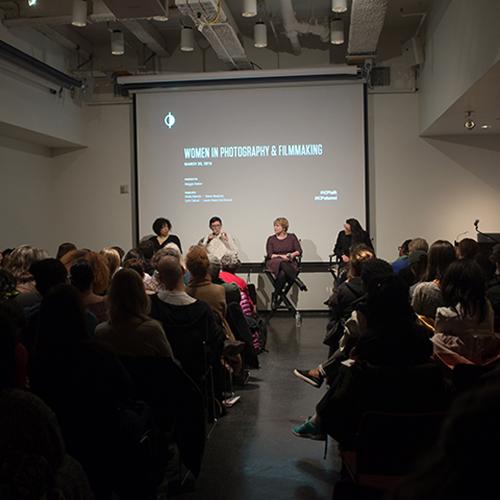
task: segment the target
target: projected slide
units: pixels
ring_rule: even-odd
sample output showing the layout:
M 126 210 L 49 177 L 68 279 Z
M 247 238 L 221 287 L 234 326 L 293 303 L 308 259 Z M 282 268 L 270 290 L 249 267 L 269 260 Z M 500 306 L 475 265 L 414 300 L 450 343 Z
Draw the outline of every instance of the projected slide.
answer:
M 304 252 L 304 261 L 327 261 L 338 231 L 346 218 L 356 217 L 364 224 L 365 200 L 363 114 L 363 97 L 361 83 L 291 86 L 191 90 L 138 94 L 137 99 L 137 117 L 138 191 L 140 235 L 150 234 L 152 221 L 159 216 L 168 217 L 173 223 L 173 232 L 178 235 L 186 248 L 200 240 L 208 231 L 208 219 L 216 214 L 223 219 L 224 227 L 236 240 L 242 260 L 254 262 L 263 260 L 266 239 L 273 231 L 273 219 L 283 216 L 290 220 L 290 228 L 301 240 Z

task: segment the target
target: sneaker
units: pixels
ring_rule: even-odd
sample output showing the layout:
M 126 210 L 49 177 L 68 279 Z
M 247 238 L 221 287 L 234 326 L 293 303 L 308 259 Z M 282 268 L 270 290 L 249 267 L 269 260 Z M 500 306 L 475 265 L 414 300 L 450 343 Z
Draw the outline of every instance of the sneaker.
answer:
M 302 380 L 316 388 L 320 388 L 323 382 L 323 377 L 316 377 L 310 374 L 310 372 L 306 370 L 301 370 L 295 369 L 293 373 L 296 376 Z
M 295 436 L 309 439 L 313 440 L 324 441 L 326 440 L 326 433 L 322 432 L 320 428 L 309 418 L 303 423 L 293 428 L 292 432 Z

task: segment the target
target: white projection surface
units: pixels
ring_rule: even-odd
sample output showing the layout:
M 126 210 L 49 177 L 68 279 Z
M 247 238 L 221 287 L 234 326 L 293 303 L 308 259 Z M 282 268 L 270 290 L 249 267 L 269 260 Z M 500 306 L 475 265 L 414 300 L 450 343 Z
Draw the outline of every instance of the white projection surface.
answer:
M 363 104 L 363 85 L 357 82 L 339 83 L 305 83 L 291 85 L 193 89 L 138 93 L 136 97 L 136 112 L 139 232 L 141 237 L 152 233 L 151 226 L 156 217 L 166 217 L 173 223 L 172 233 L 178 235 L 185 250 L 209 233 L 208 220 L 215 215 L 222 218 L 224 228 L 236 241 L 242 262 L 259 262 L 264 259 L 266 238 L 273 233 L 273 219 L 286 216 L 290 223 L 289 231 L 295 233 L 302 242 L 304 262 L 327 261 L 338 232 L 347 218 L 356 218 L 365 226 L 365 151 Z

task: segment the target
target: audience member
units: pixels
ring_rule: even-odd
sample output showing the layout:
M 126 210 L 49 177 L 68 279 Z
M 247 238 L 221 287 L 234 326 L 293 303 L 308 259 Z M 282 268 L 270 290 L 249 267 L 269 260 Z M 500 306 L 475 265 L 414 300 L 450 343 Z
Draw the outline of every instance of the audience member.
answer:
M 479 246 L 478 242 L 470 238 L 463 238 L 458 244 L 456 248 L 457 259 L 474 259 L 478 255 L 479 251 Z
M 412 305 L 416 313 L 425 317 L 432 321 L 435 317 L 437 308 L 443 305 L 443 301 L 441 291 L 441 281 L 448 267 L 456 259 L 454 247 L 450 242 L 443 240 L 437 240 L 431 245 L 428 255 L 427 271 L 423 281 L 415 286 L 412 297 Z
M 100 323 L 108 319 L 107 302 L 104 296 L 95 294 L 93 291 L 94 276 L 92 267 L 88 261 L 81 259 L 72 263 L 70 270 L 70 282 L 79 292 L 84 305 L 87 310 L 95 316 L 97 323 Z
M 253 316 L 256 312 L 256 307 L 251 298 L 247 282 L 241 277 L 237 276 L 236 273 L 241 264 L 240 260 L 235 255 L 227 254 L 221 258 L 222 271 L 219 274 L 220 278 L 223 282 L 228 284 L 231 283 L 236 284 L 240 293 L 240 305 L 243 312 L 246 316 Z
M 121 266 L 121 258 L 119 252 L 112 247 L 104 247 L 99 253 L 104 259 L 106 263 L 109 273 L 109 278 L 111 279 L 115 273 Z
M 57 251 L 56 258 L 60 260 L 64 255 L 71 251 L 76 250 L 77 250 L 77 248 L 75 244 L 70 242 L 67 242 L 60 244 Z
M 86 249 L 77 249 L 79 250 L 70 251 L 61 258 L 61 261 L 65 266 L 69 274 L 69 271 L 73 263 L 82 259 L 88 261 L 92 268 L 94 280 L 93 281 L 93 292 L 98 295 L 105 295 L 108 289 L 110 280 L 110 276 L 108 267 L 104 258 L 96 252 Z
M 186 293 L 183 277 L 183 271 L 179 259 L 173 256 L 166 256 L 161 259 L 158 265 L 159 276 L 163 286 L 159 292 L 151 297 L 151 317 L 160 322 L 172 347 L 174 356 L 179 360 L 186 371 L 199 385 L 204 375 L 203 345 L 205 342 L 208 350 L 208 362 L 215 368 L 221 365 L 219 361 L 224 341 L 224 336 L 218 328 L 211 310 L 208 304 L 194 298 Z
M 221 272 L 221 260 L 217 257 L 212 254 L 209 258 L 209 267 L 208 272 L 212 283 L 223 286 L 225 292 L 226 302 L 228 305 L 234 303 L 240 304 L 242 298 L 239 287 L 236 283 L 228 282 L 223 281 L 220 276 Z
M 113 276 L 108 296 L 110 320 L 97 326 L 96 331 L 96 336 L 110 345 L 114 352 L 119 356 L 135 356 L 172 357 L 172 350 L 160 324 L 148 316 L 150 305 L 148 298 L 145 292 L 142 280 L 136 271 L 129 269 L 121 269 Z
M 205 247 L 209 256 L 214 256 L 220 259 L 227 254 L 237 256 L 237 248 L 231 236 L 227 232 L 222 229 L 222 221 L 220 217 L 214 216 L 209 221 L 209 227 L 211 231 L 209 234 L 200 240 L 199 244 Z
M 399 251 L 398 259 L 393 262 L 392 265 L 393 269 L 396 274 L 400 271 L 405 268 L 409 265 L 408 259 L 409 251 L 409 245 L 412 240 L 407 238 L 398 248 L 398 253 Z
M 495 272 L 493 277 L 488 281 L 486 294 L 493 308 L 495 317 L 495 332 L 500 332 L 500 244 L 498 244 L 493 247 L 490 259 L 495 266 Z
M 442 282 L 442 288 L 443 307 L 437 309 L 435 324 L 435 333 L 432 339 L 435 355 L 448 366 L 452 367 L 461 363 L 482 365 L 490 362 L 500 357 L 500 336 L 494 334 L 494 317 L 492 307 L 486 297 L 484 279 L 478 264 L 468 258 L 452 263 L 448 268 Z
M 324 440 L 325 431 L 347 449 L 353 443 L 360 420 L 367 411 L 395 412 L 434 411 L 442 409 L 447 405 L 446 390 L 441 371 L 438 366 L 429 363 L 432 352 L 432 345 L 427 335 L 423 332 L 409 303 L 408 287 L 393 273 L 370 280 L 366 285 L 367 290 L 366 305 L 361 309 L 366 323 L 366 331 L 360 336 L 350 361 L 342 364 L 337 379 L 317 406 L 317 415 L 292 431 L 296 436 Z
M 36 289 L 34 279 L 29 270 L 32 264 L 37 261 L 48 258 L 48 253 L 44 250 L 27 245 L 21 245 L 13 250 L 8 259 L 5 268 L 10 271 L 16 280 L 16 288 L 19 293 L 15 300 L 24 308 L 39 302 L 41 298 Z

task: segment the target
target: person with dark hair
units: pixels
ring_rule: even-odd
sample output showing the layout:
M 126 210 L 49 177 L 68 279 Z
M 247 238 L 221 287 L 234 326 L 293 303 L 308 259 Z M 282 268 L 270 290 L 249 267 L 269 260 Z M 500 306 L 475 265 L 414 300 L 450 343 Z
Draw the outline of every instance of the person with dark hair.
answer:
M 71 285 L 62 284 L 52 288 L 43 299 L 40 311 L 39 333 L 30 369 L 30 381 L 33 392 L 43 399 L 57 415 L 69 453 L 81 463 L 88 477 L 97 498 L 110 499 L 112 490 L 127 482 L 125 463 L 133 457 L 122 452 L 123 434 L 118 424 L 120 411 L 125 406 L 131 394 L 131 382 L 127 373 L 113 352 L 104 345 L 90 339 L 86 328 L 85 309 L 77 290 Z
M 75 244 L 70 242 L 66 242 L 59 245 L 56 256 L 56 259 L 60 260 L 64 255 L 71 251 L 76 250 L 77 250 L 77 248 Z
M 460 363 L 483 365 L 500 358 L 500 335 L 494 334 L 494 316 L 492 307 L 486 297 L 484 280 L 479 265 L 472 260 L 464 259 L 452 263 L 448 268 L 441 284 L 443 307 L 437 308 L 435 323 L 435 333 L 432 339 L 434 346 L 434 354 L 450 368 Z
M 457 257 L 459 259 L 474 259 L 479 253 L 479 246 L 478 242 L 470 238 L 464 238 L 458 242 L 456 249 Z
M 336 242 L 334 247 L 333 252 L 342 263 L 345 264 L 349 261 L 350 250 L 354 245 L 364 244 L 373 249 L 373 246 L 370 238 L 367 232 L 362 227 L 358 220 L 353 218 L 351 218 L 346 220 L 343 230 L 338 233 Z
M 110 345 L 115 353 L 119 356 L 135 356 L 172 357 L 172 350 L 161 324 L 148 316 L 150 305 L 142 280 L 138 273 L 131 269 L 121 269 L 113 277 L 108 297 L 109 304 L 110 320 L 97 326 L 96 331 L 96 336 Z
M 396 274 L 402 270 L 409 266 L 408 258 L 409 252 L 409 245 L 412 240 L 407 238 L 398 248 L 398 259 L 393 262 L 392 265 L 393 269 Z
M 496 496 L 493 492 L 498 490 L 498 461 L 494 459 L 500 446 L 500 432 L 498 424 L 500 417 L 500 387 L 497 380 L 491 385 L 467 392 L 455 400 L 444 423 L 436 446 L 413 474 L 405 479 L 390 496 L 390 500 L 420 500 L 424 499 L 441 500 L 461 499 L 490 500 Z
M 224 255 L 229 254 L 237 256 L 237 247 L 232 237 L 227 232 L 222 229 L 222 221 L 220 217 L 214 216 L 209 221 L 209 227 L 211 231 L 209 234 L 200 240 L 199 244 L 205 247 L 209 256 L 215 256 L 221 259 Z
M 345 332 L 345 325 L 355 310 L 362 302 L 365 296 L 365 286 L 361 277 L 362 271 L 366 263 L 376 258 L 373 250 L 363 243 L 352 248 L 350 252 L 348 279 L 335 288 L 333 293 L 326 303 L 329 308 L 329 321 L 327 325 L 327 331 L 323 343 L 329 346 L 329 359 L 311 370 L 294 370 L 294 375 L 318 389 L 326 378 L 332 379 L 332 375 L 341 359 L 340 342 Z
M 419 365 L 427 366 L 431 362 L 432 345 L 428 336 L 419 324 L 409 302 L 408 288 L 403 281 L 392 272 L 372 273 L 363 277 L 366 290 L 366 302 L 358 310 L 360 324 L 365 324 L 355 346 L 350 353 L 350 359 L 340 366 L 337 377 L 327 393 L 317 405 L 315 418 L 307 421 L 293 430 L 296 436 L 323 440 L 326 432 L 343 445 L 352 444 L 362 415 L 368 411 L 395 411 L 404 412 L 434 410 L 446 404 L 443 378 L 439 367 L 432 365 L 423 369 Z M 372 265 L 379 266 L 375 259 L 366 263 L 367 271 Z
M 208 272 L 211 279 L 212 283 L 223 286 L 225 291 L 226 301 L 227 305 L 235 303 L 239 305 L 242 300 L 242 296 L 240 289 L 236 283 L 229 281 L 224 281 L 221 277 L 222 272 L 221 259 L 213 255 L 212 254 L 209 258 L 209 267 Z M 238 258 L 230 254 L 226 254 L 222 259 L 226 259 Z
M 495 317 L 495 331 L 500 333 L 500 244 L 496 244 L 493 248 L 491 253 L 490 260 L 495 267 L 495 272 L 493 277 L 488 282 L 486 286 L 486 294 L 492 305 Z
M 148 241 L 152 242 L 152 249 L 154 253 L 168 244 L 172 243 L 176 245 L 182 254 L 182 248 L 181 243 L 179 239 L 176 235 L 170 234 L 172 226 L 171 222 L 167 219 L 163 218 L 157 218 L 154 222 L 152 227 L 154 232 L 156 236 L 151 237 Z
M 105 322 L 108 318 L 107 305 L 106 297 L 94 293 L 93 290 L 94 275 L 92 267 L 88 261 L 81 259 L 73 263 L 70 269 L 70 282 L 78 291 L 86 309 L 95 316 L 97 323 Z
M 55 499 L 76 500 L 95 500 L 87 478 L 79 463 L 66 453 L 65 446 L 56 417 L 52 411 L 41 399 L 27 391 L 11 389 L 0 391 L 0 495 L 2 499 L 29 500 Z
M 432 322 L 435 317 L 437 308 L 443 305 L 443 302 L 440 284 L 448 267 L 456 258 L 454 246 L 449 241 L 441 240 L 436 240 L 429 249 L 426 274 L 423 282 L 416 284 L 412 294 L 412 305 L 416 313 L 423 316 Z

